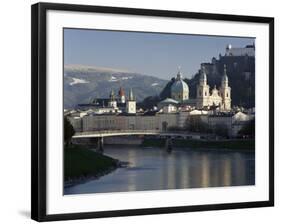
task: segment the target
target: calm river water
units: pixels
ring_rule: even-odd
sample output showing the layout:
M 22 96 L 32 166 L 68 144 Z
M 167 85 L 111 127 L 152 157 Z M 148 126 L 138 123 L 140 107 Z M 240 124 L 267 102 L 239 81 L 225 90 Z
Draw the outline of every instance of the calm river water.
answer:
M 98 179 L 66 188 L 64 194 L 94 193 L 117 192 L 155 190 L 187 188 L 213 187 L 226 186 L 251 185 L 255 185 L 255 156 L 254 152 L 229 151 L 215 150 L 206 150 L 174 149 L 170 154 L 163 149 L 157 148 L 141 148 L 137 146 L 116 147 L 106 146 L 103 154 L 120 160 L 129 162 L 128 167 L 115 169 L 115 171 Z

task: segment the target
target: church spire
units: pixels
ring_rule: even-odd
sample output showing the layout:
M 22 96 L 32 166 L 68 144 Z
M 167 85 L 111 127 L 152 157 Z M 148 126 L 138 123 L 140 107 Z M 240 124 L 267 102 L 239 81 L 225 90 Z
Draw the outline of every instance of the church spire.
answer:
M 207 83 L 207 77 L 205 69 L 205 67 L 203 64 L 201 67 L 200 82 L 201 85 L 206 85 Z
M 225 64 L 224 66 L 224 72 L 222 77 L 220 93 L 222 98 L 222 108 L 220 108 L 227 111 L 231 110 L 231 89 L 228 85 L 228 83 L 227 68 Z
M 224 66 L 224 73 L 222 77 L 222 86 L 224 87 L 228 86 L 228 82 L 227 69 L 225 63 Z
M 227 73 L 226 64 L 224 64 L 224 75 L 227 76 Z
M 180 70 L 181 68 L 181 66 L 178 66 L 178 71 L 177 75 L 176 80 L 181 80 L 182 78 L 182 74 Z
M 110 93 L 110 99 L 112 102 L 115 98 L 114 90 L 112 89 Z
M 136 114 L 136 101 L 133 94 L 132 87 L 129 92 L 129 97 L 127 102 L 126 103 L 126 112 L 130 114 Z
M 121 86 L 118 93 L 119 98 L 119 102 L 124 103 L 125 103 L 126 99 L 125 95 L 125 91 L 124 90 Z
M 132 87 L 129 92 L 129 101 L 134 101 L 135 100 L 134 97 Z

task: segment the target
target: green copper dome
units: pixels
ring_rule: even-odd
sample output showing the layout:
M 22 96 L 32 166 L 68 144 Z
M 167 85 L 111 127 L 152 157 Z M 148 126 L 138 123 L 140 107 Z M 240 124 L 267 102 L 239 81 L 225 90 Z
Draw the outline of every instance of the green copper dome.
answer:
M 177 77 L 171 88 L 171 92 L 172 94 L 174 93 L 179 94 L 177 93 L 189 92 L 189 88 L 187 84 L 187 83 L 182 80 L 182 75 L 181 77 L 180 71 L 177 75 Z

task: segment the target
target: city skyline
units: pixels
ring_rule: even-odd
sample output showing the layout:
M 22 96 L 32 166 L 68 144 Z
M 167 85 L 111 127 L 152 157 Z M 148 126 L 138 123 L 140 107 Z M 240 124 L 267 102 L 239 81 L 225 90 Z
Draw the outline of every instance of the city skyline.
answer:
M 64 195 L 77 194 L 158 190 L 255 185 L 255 90 L 255 57 L 256 53 L 254 38 L 248 38 L 129 32 L 66 29 L 64 33 L 64 142 Z M 200 73 L 188 81 L 184 79 L 195 74 L 200 68 Z M 85 67 L 80 65 L 94 66 Z
M 104 67 L 140 73 L 153 76 L 167 80 L 176 75 L 179 65 L 184 77 L 190 78 L 197 72 L 202 62 L 211 62 L 212 57 L 218 58 L 220 54 L 224 55 L 226 45 L 230 44 L 234 47 L 243 47 L 254 43 L 255 38 L 237 37 L 208 36 L 200 35 L 178 34 L 149 33 L 139 32 L 115 31 L 75 29 L 64 29 L 64 64 L 76 64 L 100 67 Z

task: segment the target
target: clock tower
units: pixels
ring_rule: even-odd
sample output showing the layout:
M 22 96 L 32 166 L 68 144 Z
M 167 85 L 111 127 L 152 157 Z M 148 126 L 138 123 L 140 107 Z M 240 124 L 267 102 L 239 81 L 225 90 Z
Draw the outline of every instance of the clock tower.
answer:
M 130 89 L 129 96 L 129 97 L 126 103 L 126 112 L 129 114 L 135 114 L 136 112 L 136 101 L 134 96 L 133 93 L 132 89 Z

